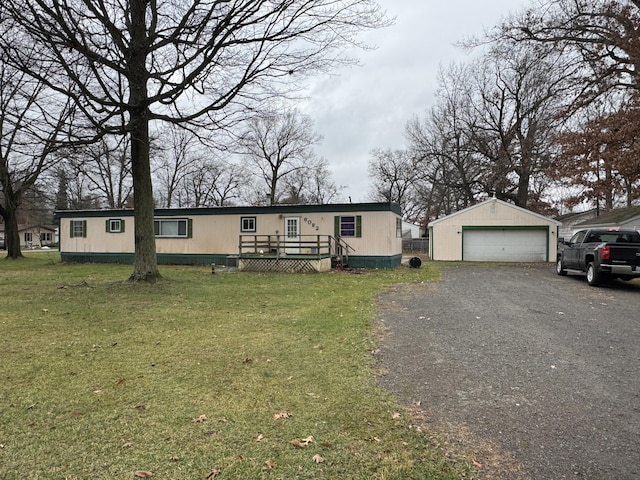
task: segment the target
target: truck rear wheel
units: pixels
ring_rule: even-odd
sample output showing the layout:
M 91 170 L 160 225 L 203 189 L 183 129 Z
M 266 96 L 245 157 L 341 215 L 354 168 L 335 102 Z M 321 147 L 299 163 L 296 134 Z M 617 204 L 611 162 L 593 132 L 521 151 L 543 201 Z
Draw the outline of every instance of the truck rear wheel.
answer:
M 590 286 L 597 286 L 601 284 L 603 280 L 603 275 L 598 272 L 593 262 L 591 262 L 587 265 L 586 278 L 587 276 L 587 281 Z

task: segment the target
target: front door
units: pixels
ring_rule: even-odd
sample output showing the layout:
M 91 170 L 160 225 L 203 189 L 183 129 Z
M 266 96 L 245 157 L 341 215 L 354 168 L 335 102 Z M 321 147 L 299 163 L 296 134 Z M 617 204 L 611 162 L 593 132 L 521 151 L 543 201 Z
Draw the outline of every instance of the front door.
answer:
M 284 221 L 285 223 L 284 227 L 285 231 L 285 252 L 288 254 L 300 254 L 300 217 L 285 217 Z

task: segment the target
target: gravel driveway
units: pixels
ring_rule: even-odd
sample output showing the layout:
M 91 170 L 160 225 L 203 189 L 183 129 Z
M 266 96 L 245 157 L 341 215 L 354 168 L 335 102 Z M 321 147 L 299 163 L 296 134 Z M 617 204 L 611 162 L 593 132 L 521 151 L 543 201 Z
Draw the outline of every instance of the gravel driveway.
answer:
M 443 268 L 442 283 L 398 286 L 381 295 L 379 317 L 385 333 L 378 359 L 381 372 L 380 383 L 407 404 L 419 404 L 428 426 L 448 433 L 448 440 L 473 453 L 485 478 L 550 480 L 563 479 L 631 480 L 640 478 L 640 285 L 617 282 L 603 288 L 589 287 L 582 276 L 558 277 L 552 264 L 503 266 L 464 266 Z

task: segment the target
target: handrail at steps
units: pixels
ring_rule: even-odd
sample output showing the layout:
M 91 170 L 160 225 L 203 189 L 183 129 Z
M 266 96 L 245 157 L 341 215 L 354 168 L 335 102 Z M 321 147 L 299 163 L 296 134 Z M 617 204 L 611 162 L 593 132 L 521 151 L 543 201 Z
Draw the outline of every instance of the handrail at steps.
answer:
M 349 253 L 350 250 L 355 251 L 350 245 L 343 241 L 341 237 L 331 237 L 334 242 L 334 256 L 340 257 L 342 262 L 344 259 L 344 263 L 348 265 Z

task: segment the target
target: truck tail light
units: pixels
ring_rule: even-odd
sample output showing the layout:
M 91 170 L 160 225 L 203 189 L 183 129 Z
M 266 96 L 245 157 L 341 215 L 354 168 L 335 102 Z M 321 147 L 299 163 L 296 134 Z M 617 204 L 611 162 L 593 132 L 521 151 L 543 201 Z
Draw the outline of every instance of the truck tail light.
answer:
M 610 258 L 610 247 L 606 246 L 601 249 L 601 259 L 604 260 L 609 260 Z

